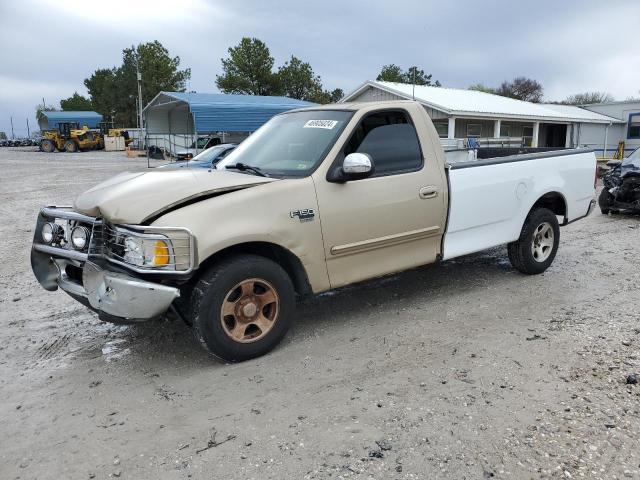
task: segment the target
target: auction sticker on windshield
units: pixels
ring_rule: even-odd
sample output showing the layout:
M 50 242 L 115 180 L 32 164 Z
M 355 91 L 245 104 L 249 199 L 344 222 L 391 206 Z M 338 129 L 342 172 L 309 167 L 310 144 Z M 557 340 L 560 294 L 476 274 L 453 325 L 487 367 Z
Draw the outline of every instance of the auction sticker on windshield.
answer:
M 332 129 L 339 123 L 337 120 L 309 120 L 304 124 L 303 128 L 313 128 Z

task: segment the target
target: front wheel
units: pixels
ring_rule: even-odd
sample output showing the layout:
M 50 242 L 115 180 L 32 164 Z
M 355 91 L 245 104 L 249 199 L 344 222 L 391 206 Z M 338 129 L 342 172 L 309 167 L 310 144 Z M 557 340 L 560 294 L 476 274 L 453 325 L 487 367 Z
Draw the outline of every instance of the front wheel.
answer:
M 55 151 L 55 145 L 53 141 L 49 139 L 43 139 L 40 143 L 40 150 L 46 153 L 51 153 Z
M 266 258 L 255 255 L 241 255 L 228 258 L 216 264 L 204 273 L 193 289 L 191 300 L 191 319 L 195 336 L 211 354 L 225 361 L 238 362 L 261 356 L 273 349 L 284 337 L 292 322 L 295 305 L 295 294 L 291 280 L 286 272 L 276 263 Z
M 64 145 L 64 149 L 66 152 L 73 153 L 77 151 L 78 149 L 78 147 L 76 143 L 72 140 L 67 140 Z
M 523 273 L 532 275 L 544 272 L 552 263 L 556 255 L 560 237 L 560 230 L 556 215 L 551 211 L 545 208 L 539 208 L 530 212 L 523 225 L 519 239 L 514 242 L 508 244 L 508 256 L 513 267 Z
M 598 204 L 602 214 L 607 214 L 611 212 L 611 207 L 614 203 L 614 199 L 613 195 L 609 192 L 608 188 L 604 187 L 600 194 L 598 198 Z

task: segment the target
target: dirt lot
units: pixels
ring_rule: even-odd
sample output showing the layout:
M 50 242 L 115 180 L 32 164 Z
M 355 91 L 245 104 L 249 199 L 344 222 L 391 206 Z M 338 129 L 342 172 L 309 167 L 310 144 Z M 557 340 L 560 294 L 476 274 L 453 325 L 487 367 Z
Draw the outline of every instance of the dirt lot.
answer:
M 131 160 L 117 153 L 49 154 L 0 148 L 0 250 L 3 263 L 0 274 L 0 479 L 204 478 L 211 479 L 438 478 L 640 478 L 640 385 L 626 385 L 627 374 L 640 373 L 640 218 L 618 215 L 605 217 L 599 213 L 562 229 L 561 248 L 553 266 L 543 275 L 528 278 L 511 269 L 503 248 L 332 292 L 306 301 L 298 307 L 299 320 L 281 346 L 265 358 L 236 365 L 217 364 L 196 344 L 185 324 L 164 321 L 134 326 L 106 325 L 62 292 L 48 293 L 40 288 L 30 271 L 29 253 L 37 209 L 44 204 L 71 204 L 76 194 L 119 171 L 146 169 L 146 160 Z

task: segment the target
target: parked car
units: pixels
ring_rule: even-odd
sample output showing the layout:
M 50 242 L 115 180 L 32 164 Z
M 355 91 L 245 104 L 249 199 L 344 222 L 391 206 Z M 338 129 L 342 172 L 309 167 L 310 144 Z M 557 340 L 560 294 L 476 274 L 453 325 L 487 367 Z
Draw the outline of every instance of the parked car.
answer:
M 611 169 L 603 175 L 602 179 L 604 186 L 598 199 L 600 209 L 603 214 L 607 214 L 612 212 L 626 211 L 640 213 L 640 148 L 634 151 L 630 156 L 623 160 L 613 160 L 606 163 Z
M 190 160 L 200 152 L 207 149 L 217 145 L 221 144 L 221 139 L 217 137 L 198 137 L 196 141 L 195 139 L 188 148 L 182 149 L 176 151 L 176 160 L 181 161 L 186 160 Z
M 184 162 L 175 162 L 164 165 L 158 168 L 170 170 L 184 168 L 215 168 L 215 165 L 223 159 L 237 147 L 237 144 L 221 144 L 207 149 L 197 155 L 191 160 Z
M 38 214 L 31 257 L 33 272 L 45 290 L 62 289 L 108 322 L 130 322 L 157 318 L 172 310 L 192 325 L 196 338 L 215 356 L 232 362 L 264 355 L 279 343 L 295 319 L 295 299 L 357 282 L 507 244 L 511 265 L 524 274 L 541 274 L 553 263 L 558 247 L 562 226 L 588 215 L 594 207 L 596 157 L 591 150 L 571 150 L 527 154 L 448 164 L 432 121 L 420 104 L 408 100 L 319 106 L 279 114 L 266 123 L 210 171 L 203 169 L 123 173 L 79 195 L 73 209 L 46 206 Z

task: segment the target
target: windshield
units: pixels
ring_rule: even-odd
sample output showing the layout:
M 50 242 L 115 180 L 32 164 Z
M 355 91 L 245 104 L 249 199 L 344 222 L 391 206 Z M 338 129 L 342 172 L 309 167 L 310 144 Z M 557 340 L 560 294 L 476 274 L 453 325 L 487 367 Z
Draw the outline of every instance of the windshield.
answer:
M 202 138 L 199 138 L 191 144 L 189 148 L 194 149 L 194 148 L 201 149 L 205 147 L 209 141 L 209 138 L 204 137 L 200 137 Z
M 623 169 L 640 169 L 640 148 L 637 148 L 628 158 L 624 159 L 621 165 Z
M 208 162 L 210 163 L 231 147 L 228 146 L 216 146 L 205 150 L 194 157 L 189 163 L 194 162 Z
M 258 168 L 269 176 L 286 176 L 301 177 L 309 175 L 327 153 L 352 116 L 352 112 L 333 110 L 313 110 L 282 114 L 274 117 L 254 133 L 217 165 L 218 170 L 229 166 L 233 166 L 239 163 Z

